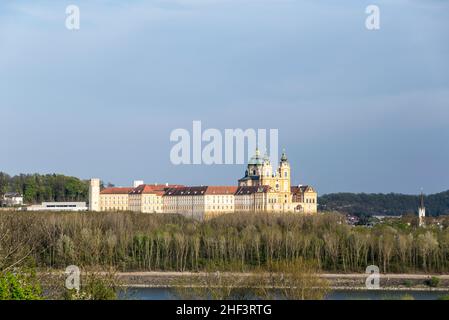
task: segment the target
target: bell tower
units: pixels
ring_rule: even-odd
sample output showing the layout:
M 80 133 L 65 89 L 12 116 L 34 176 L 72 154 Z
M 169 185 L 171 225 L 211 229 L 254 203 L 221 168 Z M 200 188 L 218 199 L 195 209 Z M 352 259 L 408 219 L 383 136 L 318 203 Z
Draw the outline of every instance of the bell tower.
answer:
M 424 226 L 425 221 L 426 211 L 424 204 L 424 196 L 423 192 L 421 192 L 420 205 L 418 209 L 419 226 Z
M 271 187 L 274 188 L 273 179 L 273 171 L 271 163 L 268 155 L 266 151 L 265 154 L 263 158 L 262 173 L 261 178 L 260 176 L 261 185 L 266 185 Z
M 279 172 L 280 192 L 286 192 L 290 193 L 291 182 L 291 178 L 290 176 L 291 172 L 289 163 L 284 149 L 282 154 L 278 171 Z

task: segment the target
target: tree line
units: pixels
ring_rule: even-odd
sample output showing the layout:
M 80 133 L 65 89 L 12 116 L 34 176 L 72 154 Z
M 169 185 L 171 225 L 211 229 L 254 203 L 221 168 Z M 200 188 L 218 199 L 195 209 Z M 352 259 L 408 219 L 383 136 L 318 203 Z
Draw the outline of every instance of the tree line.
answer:
M 403 215 L 411 213 L 417 213 L 418 207 L 420 203 L 420 195 L 408 195 L 392 193 L 386 194 L 347 193 L 334 193 L 324 195 L 318 198 L 319 209 L 323 210 L 336 211 L 362 216 L 373 215 Z M 449 215 L 449 190 L 444 192 L 428 195 L 424 197 L 427 214 L 432 216 Z
M 47 174 L 43 175 L 37 174 L 23 174 L 12 176 L 2 172 L 0 172 L 0 198 L 4 193 L 11 192 L 18 192 L 24 196 L 24 202 L 29 204 L 38 203 L 45 201 L 87 201 L 88 198 L 89 182 L 85 180 L 81 180 L 75 177 L 71 177 L 59 174 Z
M 330 213 L 313 216 L 303 216 L 292 214 L 275 215 L 259 214 L 229 214 L 204 222 L 187 219 L 177 215 L 126 213 L 55 213 L 5 212 L 0 214 L 0 270 L 5 267 L 28 261 L 41 268 L 55 268 L 60 269 L 72 264 L 82 267 L 110 267 L 123 271 L 146 270 L 197 271 L 208 269 L 212 264 L 215 269 L 249 271 L 254 268 L 263 268 L 277 262 L 295 261 L 299 258 L 315 262 L 319 269 L 331 272 L 364 272 L 367 265 L 378 265 L 383 272 L 449 272 L 449 220 L 441 220 L 441 225 L 430 225 L 425 228 L 417 227 L 414 221 L 409 222 L 402 220 L 377 225 L 371 228 L 361 226 L 353 227 L 345 224 L 343 215 Z

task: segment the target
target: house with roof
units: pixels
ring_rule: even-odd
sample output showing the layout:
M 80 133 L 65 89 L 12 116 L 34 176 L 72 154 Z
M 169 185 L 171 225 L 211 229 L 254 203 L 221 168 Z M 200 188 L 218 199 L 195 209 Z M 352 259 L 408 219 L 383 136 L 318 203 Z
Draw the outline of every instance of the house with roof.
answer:
M 105 188 L 99 192 L 99 201 L 100 211 L 130 211 L 129 202 L 129 193 L 134 189 L 130 187 L 112 187 L 110 188 Z
M 19 206 L 23 205 L 23 195 L 19 193 L 15 192 L 8 192 L 4 194 L 0 200 L 2 206 L 9 207 Z
M 192 218 L 201 219 L 205 219 L 217 216 L 222 214 L 234 212 L 234 195 L 237 189 L 237 186 L 196 186 L 192 187 L 181 187 L 171 188 L 166 191 L 164 195 L 164 213 L 178 213 Z
M 163 197 L 168 189 L 179 187 L 176 185 L 164 185 L 154 184 L 150 185 L 146 184 L 142 184 L 132 189 L 129 193 L 129 210 L 134 212 L 153 213 L 164 213 L 164 208 Z

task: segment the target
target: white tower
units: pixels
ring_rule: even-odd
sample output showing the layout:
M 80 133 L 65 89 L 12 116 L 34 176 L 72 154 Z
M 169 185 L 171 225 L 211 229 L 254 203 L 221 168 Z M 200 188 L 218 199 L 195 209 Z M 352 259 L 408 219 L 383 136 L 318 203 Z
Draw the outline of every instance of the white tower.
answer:
M 100 211 L 100 179 L 95 178 L 90 180 L 89 191 L 89 211 Z
M 425 221 L 426 211 L 424 204 L 424 196 L 422 192 L 421 193 L 421 198 L 420 205 L 418 209 L 419 225 L 419 226 L 423 226 Z

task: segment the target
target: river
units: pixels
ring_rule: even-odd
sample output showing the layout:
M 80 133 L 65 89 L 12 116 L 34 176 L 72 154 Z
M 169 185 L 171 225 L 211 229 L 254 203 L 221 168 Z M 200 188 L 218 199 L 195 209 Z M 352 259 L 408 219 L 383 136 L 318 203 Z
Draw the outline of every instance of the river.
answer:
M 404 299 L 405 296 L 417 300 L 437 300 L 444 296 L 448 296 L 449 292 L 425 290 L 426 291 L 412 290 L 399 290 L 395 291 L 385 290 L 346 290 L 343 289 L 339 290 L 333 290 L 326 296 L 326 300 L 395 300 Z M 142 300 L 165 300 L 176 299 L 172 289 L 168 288 L 153 288 L 131 287 L 126 290 L 126 292 L 122 292 L 118 295 L 120 299 Z

